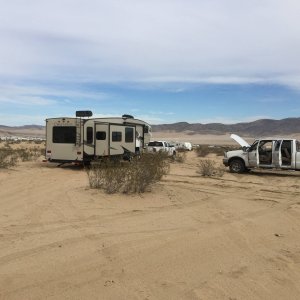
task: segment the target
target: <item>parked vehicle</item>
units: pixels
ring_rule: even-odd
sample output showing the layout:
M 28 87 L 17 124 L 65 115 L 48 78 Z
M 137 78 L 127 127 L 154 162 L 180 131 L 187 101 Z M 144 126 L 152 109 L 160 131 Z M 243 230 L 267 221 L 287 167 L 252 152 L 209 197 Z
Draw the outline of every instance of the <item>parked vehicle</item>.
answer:
M 51 162 L 57 162 L 61 163 L 68 162 L 87 162 L 104 157 L 118 156 L 127 159 L 134 155 L 139 154 L 150 140 L 151 136 L 151 126 L 147 123 L 141 120 L 136 119 L 128 114 L 121 117 L 103 118 L 96 118 L 86 119 L 93 114 L 89 111 L 80 111 L 76 113 L 76 118 L 63 117 L 57 118 L 51 118 L 46 120 L 46 159 Z
M 191 143 L 189 142 L 175 142 L 174 145 L 177 151 L 178 150 L 183 150 L 192 151 L 193 148 Z
M 290 170 L 300 170 L 300 142 L 295 139 L 287 138 L 278 138 L 256 139 L 251 146 L 244 140 L 240 137 L 236 135 L 232 135 L 230 136 L 242 146 L 242 150 L 229 151 L 224 154 L 223 162 L 225 166 L 229 166 L 231 172 L 236 173 L 242 173 L 253 168 L 264 168 L 268 169 L 272 168 Z
M 176 151 L 175 146 L 165 141 L 150 141 L 147 147 L 147 151 L 151 153 L 162 152 L 164 152 L 168 154 L 168 156 L 176 156 Z

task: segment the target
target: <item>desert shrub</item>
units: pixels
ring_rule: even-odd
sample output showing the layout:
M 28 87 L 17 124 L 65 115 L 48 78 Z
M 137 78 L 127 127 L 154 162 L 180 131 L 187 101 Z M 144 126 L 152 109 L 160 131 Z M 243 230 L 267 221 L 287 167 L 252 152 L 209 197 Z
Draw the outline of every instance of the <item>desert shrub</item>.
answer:
M 224 153 L 224 148 L 222 147 L 210 147 L 207 145 L 202 145 L 200 146 L 199 146 L 195 149 L 198 156 L 201 157 L 205 157 L 209 154 L 215 154 L 219 156 L 222 156 Z
M 213 146 L 205 145 L 201 145 L 195 148 L 198 158 L 199 157 L 205 157 L 209 154 L 214 154 L 218 156 L 223 156 L 226 151 L 236 150 L 240 148 L 239 147 L 231 146 Z
M 34 147 L 32 148 L 26 148 L 16 149 L 15 151 L 20 160 L 24 162 L 25 161 L 31 161 L 35 160 L 42 155 L 44 155 L 45 151 L 45 149 L 42 149 L 38 147 Z
M 142 193 L 148 190 L 152 184 L 160 180 L 163 176 L 169 172 L 169 161 L 167 155 L 161 153 L 151 154 L 144 154 L 139 158 L 135 158 L 129 162 L 115 161 L 105 160 L 101 162 L 93 163 L 86 173 L 88 173 L 89 183 L 91 188 L 96 188 L 103 189 L 105 192 L 110 194 L 118 192 L 127 193 Z
M 16 165 L 18 157 L 16 153 L 9 148 L 4 148 L 0 149 L 0 168 L 8 168 Z
M 208 146 L 204 145 L 196 147 L 195 151 L 196 151 L 198 157 L 206 157 L 210 152 Z
M 197 173 L 203 176 L 211 177 L 214 176 L 221 177 L 223 176 L 225 171 L 224 169 L 225 168 L 221 166 L 216 164 L 213 160 L 205 159 L 203 160 L 201 160 L 198 166 L 198 170 Z
M 170 167 L 170 161 L 166 153 L 159 152 L 155 154 L 153 153 L 143 154 L 140 159 L 135 159 L 131 162 L 126 179 L 124 186 L 123 193 L 142 193 L 146 191 L 150 186 L 156 182 L 160 181 L 164 175 L 168 174 Z
M 186 160 L 186 151 L 180 151 L 182 152 L 177 152 L 176 156 L 174 158 L 175 162 L 182 163 L 184 163 Z

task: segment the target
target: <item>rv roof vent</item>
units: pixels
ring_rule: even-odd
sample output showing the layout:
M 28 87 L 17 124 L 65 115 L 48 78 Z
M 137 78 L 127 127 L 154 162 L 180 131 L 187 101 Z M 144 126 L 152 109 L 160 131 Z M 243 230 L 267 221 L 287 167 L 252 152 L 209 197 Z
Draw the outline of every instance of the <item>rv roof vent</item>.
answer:
M 92 111 L 76 111 L 76 117 L 91 117 L 93 115 Z
M 123 119 L 134 119 L 134 117 L 132 115 L 124 114 L 122 116 Z

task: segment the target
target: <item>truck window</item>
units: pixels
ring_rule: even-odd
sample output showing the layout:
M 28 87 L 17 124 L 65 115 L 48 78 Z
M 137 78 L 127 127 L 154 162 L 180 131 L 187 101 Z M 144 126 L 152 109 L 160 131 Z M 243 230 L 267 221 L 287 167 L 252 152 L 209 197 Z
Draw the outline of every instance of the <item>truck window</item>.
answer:
M 57 143 L 74 144 L 76 143 L 76 127 L 74 126 L 54 126 L 53 129 L 53 134 L 52 139 L 53 143 Z
M 162 142 L 158 142 L 154 141 L 155 142 L 149 142 L 148 146 L 155 147 L 163 147 L 163 143 Z
M 93 142 L 93 127 L 87 127 L 87 131 L 86 142 L 88 144 L 92 144 Z
M 99 131 L 97 132 L 96 133 L 96 139 L 99 140 L 106 140 L 106 132 L 104 131 Z
M 112 142 L 121 142 L 122 140 L 122 132 L 113 131 L 112 134 Z
M 125 142 L 128 143 L 132 143 L 134 140 L 134 132 L 133 128 L 130 127 L 126 127 L 125 130 Z

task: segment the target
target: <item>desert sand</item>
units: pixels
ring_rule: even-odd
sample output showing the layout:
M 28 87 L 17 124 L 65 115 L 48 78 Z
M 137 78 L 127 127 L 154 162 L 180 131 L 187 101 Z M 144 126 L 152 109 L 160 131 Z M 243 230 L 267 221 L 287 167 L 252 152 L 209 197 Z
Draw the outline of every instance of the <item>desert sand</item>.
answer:
M 87 174 L 83 168 L 72 166 L 59 167 L 41 161 L 21 163 L 9 170 L 0 170 L 0 299 L 232 299 L 300 299 L 300 172 L 277 173 L 257 171 L 241 175 L 226 173 L 221 178 L 205 178 L 196 173 L 199 159 L 192 151 L 184 163 L 172 163 L 170 173 L 159 183 L 153 186 L 152 191 L 141 195 L 108 195 L 101 191 L 89 189 Z M 211 156 L 216 162 L 221 163 L 222 157 Z

